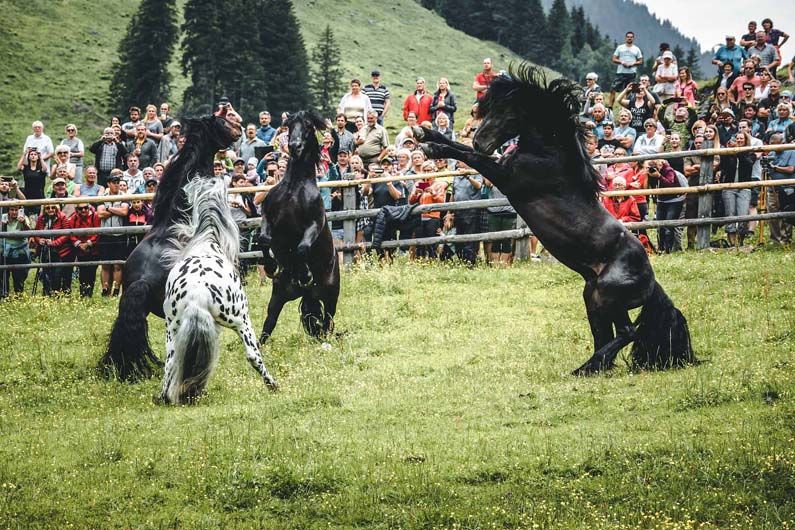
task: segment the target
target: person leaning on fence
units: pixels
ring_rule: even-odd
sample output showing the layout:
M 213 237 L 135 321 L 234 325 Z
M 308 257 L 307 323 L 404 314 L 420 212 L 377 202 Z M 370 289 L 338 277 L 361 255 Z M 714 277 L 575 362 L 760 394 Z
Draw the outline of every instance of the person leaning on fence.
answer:
M 66 235 L 55 235 L 51 236 L 34 238 L 41 263 L 69 263 L 71 256 L 70 237 Z M 62 292 L 67 295 L 71 290 L 72 274 L 72 266 L 65 266 L 42 269 L 39 274 L 42 281 L 45 296 Z M 39 217 L 36 223 L 36 230 L 65 230 L 71 227 L 68 219 L 56 204 L 48 204 L 43 207 L 43 212 Z
M 669 188 L 684 187 L 688 184 L 684 176 L 678 173 L 663 159 L 649 161 L 647 173 L 650 181 L 658 181 L 660 188 Z M 657 200 L 657 206 L 656 221 L 678 220 L 684 204 L 684 193 L 675 195 L 660 195 Z M 660 252 L 669 253 L 676 248 L 675 229 L 671 227 L 661 227 L 658 231 L 658 248 Z
M 24 210 L 18 206 L 10 206 L 6 208 L 0 208 L 0 214 L 2 218 L 0 222 L 0 265 L 26 265 L 30 263 L 30 253 L 27 238 L 16 239 L 2 238 L 3 233 L 23 232 L 31 229 L 33 225 L 29 218 L 25 216 Z M 0 276 L 0 299 L 7 297 L 11 291 L 12 286 L 15 293 L 21 294 L 24 290 L 24 285 L 28 275 L 28 268 L 4 270 Z
M 752 171 L 756 158 L 753 152 L 734 154 L 725 154 L 720 156 L 720 183 L 724 184 L 728 183 L 747 182 L 752 181 Z M 751 189 L 723 189 L 721 193 L 725 216 L 728 217 L 748 215 L 751 197 Z M 746 234 L 747 224 L 733 222 L 726 224 L 725 229 L 729 244 L 733 246 L 742 245 Z M 738 132 L 727 144 L 729 148 L 750 146 L 750 135 Z
M 429 178 L 416 184 L 408 199 L 409 204 L 417 204 L 424 205 L 444 203 L 447 183 L 443 181 L 437 181 L 433 178 Z M 420 225 L 413 235 L 417 238 L 435 237 L 441 225 L 439 211 L 422 212 Z M 436 250 L 434 245 L 421 245 L 416 247 L 416 257 L 421 258 L 427 257 L 432 259 L 436 257 Z M 421 168 L 422 173 L 435 173 L 435 164 L 431 161 L 424 161 Z
M 70 244 L 72 248 L 72 254 L 78 265 L 78 273 L 80 296 L 89 299 L 93 294 L 96 277 L 97 265 L 79 265 L 84 262 L 96 261 L 99 255 L 98 248 L 99 234 L 70 235 Z M 72 229 L 92 229 L 100 227 L 101 222 L 93 206 L 86 203 L 79 203 L 74 214 L 69 219 Z
M 120 194 L 119 183 L 121 179 L 119 175 L 111 175 L 108 179 L 106 191 L 104 195 L 108 200 L 98 206 L 97 210 L 101 223 L 102 228 L 121 228 L 129 212 L 129 203 L 116 200 L 112 196 Z M 110 233 L 101 235 L 99 242 L 99 251 L 101 260 L 124 260 L 126 256 L 126 236 L 120 233 Z M 102 297 L 118 296 L 122 285 L 123 265 L 119 264 L 101 265 Z
M 795 150 L 787 150 L 777 153 L 768 155 L 767 161 L 769 165 L 769 174 L 771 180 L 795 179 Z M 771 187 L 767 188 L 767 206 L 768 212 L 773 213 L 781 211 L 795 211 L 795 185 Z M 771 239 L 776 243 L 789 245 L 792 241 L 792 220 L 783 220 L 775 219 L 770 222 Z M 774 133 L 770 138 L 770 145 L 782 144 L 784 139 L 782 133 Z
M 488 214 L 488 232 L 494 232 L 512 230 L 516 228 L 517 214 L 513 207 L 509 204 L 499 206 L 492 206 L 487 208 Z M 501 240 L 493 241 L 489 250 L 489 263 L 493 266 L 508 266 L 512 264 L 514 252 L 514 246 L 515 240 L 511 239 L 503 239 Z M 491 199 L 506 199 L 505 195 L 487 179 L 483 178 L 483 185 L 491 189 Z

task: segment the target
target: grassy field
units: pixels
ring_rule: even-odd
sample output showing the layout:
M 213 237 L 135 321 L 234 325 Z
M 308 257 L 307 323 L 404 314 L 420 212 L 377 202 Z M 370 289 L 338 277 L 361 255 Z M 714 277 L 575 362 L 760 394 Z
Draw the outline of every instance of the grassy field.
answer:
M 447 528 L 470 529 L 555 527 L 606 528 L 792 528 L 795 524 L 795 332 L 791 253 L 768 251 L 749 255 L 690 253 L 654 259 L 658 278 L 689 320 L 701 366 L 670 372 L 630 373 L 623 363 L 609 375 L 577 380 L 568 373 L 589 356 L 590 338 L 581 301 L 581 279 L 558 264 L 524 264 L 502 271 L 398 263 L 386 268 L 371 265 L 345 273 L 337 326 L 342 335 L 325 347 L 301 334 L 295 303 L 288 306 L 265 352 L 266 362 L 282 386 L 278 393 L 269 393 L 247 363 L 232 332 L 223 332 L 221 363 L 205 397 L 194 407 L 164 407 L 153 404 L 160 380 L 127 385 L 98 378 L 93 370 L 116 310 L 114 302 L 25 298 L 0 305 L 4 332 L 0 352 L 0 528 Z M 255 326 L 261 325 L 270 289 L 249 286 Z M 151 337 L 157 351 L 163 353 L 163 322 L 152 318 Z
M 33 120 L 43 120 L 48 135 L 57 143 L 63 138 L 65 123 L 74 122 L 80 130 L 80 137 L 89 144 L 98 138 L 102 128 L 108 124 L 108 88 L 119 43 L 139 2 L 98 2 L 91 0 L 12 0 L 2 2 L 4 16 L 0 20 L 0 87 L 0 113 L 5 119 L 5 130 L 0 139 L 0 174 L 13 173 L 26 136 L 30 133 Z M 414 0 L 396 0 L 387 6 L 361 0 L 295 0 L 294 4 L 309 53 L 327 24 L 331 24 L 340 47 L 345 78 L 359 77 L 368 83 L 370 70 L 379 68 L 397 106 L 386 123 L 395 135 L 396 127 L 404 125 L 399 111 L 404 97 L 413 90 L 415 76 L 427 77 L 429 88 L 433 88 L 439 76 L 448 76 L 454 92 L 459 95 L 460 125 L 468 115 L 469 103 L 475 99 L 470 85 L 485 56 L 493 56 L 496 68 L 505 68 L 516 56 L 506 48 L 470 37 L 447 26 L 441 17 L 423 8 Z M 180 73 L 179 62 L 181 52 L 178 45 L 170 68 L 173 75 L 172 108 L 178 109 L 189 80 Z M 178 0 L 180 14 L 184 0 Z M 263 23 L 268 23 L 267 14 L 263 14 Z

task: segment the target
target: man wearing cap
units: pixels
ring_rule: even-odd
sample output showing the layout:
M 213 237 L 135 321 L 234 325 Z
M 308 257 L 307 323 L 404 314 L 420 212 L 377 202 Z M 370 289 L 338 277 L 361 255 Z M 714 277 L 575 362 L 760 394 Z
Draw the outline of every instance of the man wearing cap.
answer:
M 728 108 L 724 108 L 720 113 L 717 126 L 721 147 L 725 147 L 733 136 L 735 136 L 738 130 L 735 120 L 735 115 L 732 109 Z
M 70 235 L 70 242 L 73 255 L 78 263 L 97 260 L 99 255 L 98 248 L 99 234 L 89 235 Z M 69 221 L 72 229 L 100 228 L 101 221 L 94 208 L 87 203 L 79 203 L 75 209 L 75 213 L 70 216 Z M 79 276 L 80 296 L 90 298 L 93 294 L 96 276 L 97 265 L 78 266 Z
M 96 142 L 89 147 L 89 151 L 95 154 L 95 166 L 98 171 L 98 183 L 102 186 L 106 185 L 107 179 L 113 169 L 121 169 L 127 154 L 127 150 L 124 144 L 117 139 L 113 128 L 108 127 L 104 129 L 102 137 Z
M 426 90 L 426 83 L 423 77 L 417 77 L 415 84 L 415 89 L 414 93 L 410 94 L 405 98 L 403 108 L 403 117 L 404 121 L 408 121 L 408 116 L 410 112 L 414 112 L 417 118 L 417 122 L 420 124 L 425 121 L 431 122 L 432 120 L 430 109 L 433 99 L 431 95 Z
M 162 136 L 158 148 L 158 153 L 157 157 L 159 162 L 164 163 L 177 153 L 178 149 L 178 140 L 181 134 L 181 124 L 178 120 L 172 119 L 170 125 L 169 133 Z
M 244 136 L 241 137 L 236 148 L 237 156 L 247 161 L 250 157 L 256 157 L 256 147 L 265 147 L 268 145 L 257 136 L 257 129 L 255 124 L 249 123 L 246 127 Z
M 327 174 L 327 181 L 339 181 L 345 179 L 348 174 L 352 172 L 350 164 L 350 152 L 346 149 L 341 148 L 337 155 L 337 162 L 330 165 Z M 338 211 L 343 210 L 343 201 L 341 188 L 331 188 L 331 211 Z M 343 241 L 343 221 L 331 221 L 331 226 L 332 236 L 335 241 Z
M 117 200 L 112 196 L 119 196 L 119 183 L 121 179 L 120 175 L 114 174 L 107 179 L 107 188 L 104 195 L 108 199 L 103 203 L 98 204 L 97 212 L 102 228 L 118 228 L 122 227 L 129 212 L 129 203 Z M 126 237 L 120 233 L 101 234 L 99 242 L 99 252 L 101 260 L 124 260 L 126 256 Z M 102 291 L 102 297 L 118 296 L 122 285 L 123 265 L 102 265 L 101 275 Z
M 665 50 L 662 55 L 662 63 L 657 68 L 655 74 L 656 85 L 654 87 L 654 92 L 659 95 L 663 101 L 671 97 L 675 96 L 675 84 L 678 78 L 677 64 L 673 62 L 674 54 L 669 50 Z
M 379 125 L 383 125 L 384 119 L 390 108 L 391 102 L 390 93 L 387 87 L 381 83 L 381 75 L 380 71 L 376 69 L 371 72 L 371 84 L 365 85 L 362 91 L 369 97 L 373 109 L 378 113 L 377 122 Z
M 731 63 L 735 73 L 739 73 L 744 60 L 748 57 L 746 50 L 736 44 L 734 35 L 726 35 L 726 44 L 720 47 L 716 52 L 711 63 L 717 65 L 719 77 L 722 72 L 722 68 L 725 63 Z

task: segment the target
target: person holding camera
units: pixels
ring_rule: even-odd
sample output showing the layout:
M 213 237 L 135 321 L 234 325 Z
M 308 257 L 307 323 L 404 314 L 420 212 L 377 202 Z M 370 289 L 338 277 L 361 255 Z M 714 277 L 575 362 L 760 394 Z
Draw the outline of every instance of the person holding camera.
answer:
M 25 265 L 31 262 L 27 238 L 13 239 L 1 237 L 5 233 L 20 232 L 30 230 L 33 226 L 30 220 L 25 216 L 24 209 L 18 206 L 11 206 L 0 209 L 0 265 Z M 0 279 L 0 299 L 7 297 L 12 286 L 15 293 L 22 293 L 29 269 L 21 268 L 22 269 L 4 270 Z
M 18 169 L 22 171 L 25 158 L 28 153 L 35 148 L 38 152 L 45 166 L 49 171 L 49 158 L 51 158 L 54 152 L 54 147 L 52 141 L 48 135 L 44 134 L 44 126 L 42 122 L 38 120 L 32 123 L 33 134 L 29 135 L 24 143 L 22 155 L 17 164 Z
M 654 115 L 655 101 L 651 93 L 643 86 L 639 83 L 633 82 L 626 86 L 619 96 L 619 104 L 630 112 L 632 116 L 630 126 L 634 128 L 638 136 L 644 134 L 644 125 L 646 121 Z
M 98 182 L 100 186 L 106 186 L 109 177 L 113 169 L 122 169 L 128 151 L 124 144 L 118 139 L 112 127 L 108 127 L 104 129 L 102 137 L 88 148 L 95 156 L 95 165 L 98 175 Z
M 3 176 L 0 180 L 0 201 L 13 200 L 25 200 L 26 198 L 25 194 L 19 189 L 18 184 L 13 177 Z
M 674 188 L 687 186 L 687 180 L 684 175 L 674 170 L 666 160 L 649 160 L 647 173 L 650 184 L 655 188 L 658 182 L 659 188 Z M 673 195 L 659 195 L 657 201 L 656 220 L 678 220 L 684 205 L 685 193 Z M 672 252 L 677 248 L 676 231 L 675 227 L 661 227 L 658 231 L 658 248 L 661 252 L 668 253 Z

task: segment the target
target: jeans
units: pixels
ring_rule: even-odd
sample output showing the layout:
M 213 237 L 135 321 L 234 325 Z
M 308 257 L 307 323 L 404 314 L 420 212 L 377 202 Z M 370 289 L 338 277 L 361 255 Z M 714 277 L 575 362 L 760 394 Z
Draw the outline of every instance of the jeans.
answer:
M 660 221 L 665 220 L 678 220 L 683 207 L 683 201 L 667 202 L 658 201 L 657 205 L 656 220 Z M 673 251 L 675 246 L 675 227 L 661 227 L 658 231 L 658 247 L 661 252 L 669 253 Z
M 455 216 L 455 221 L 456 235 L 465 235 L 478 233 L 480 228 L 480 212 L 476 210 L 475 211 L 467 210 L 459 210 Z M 459 259 L 473 265 L 477 257 L 478 242 L 470 242 L 468 243 L 456 243 L 456 251 Z
M 15 293 L 22 293 L 24 289 L 24 285 L 29 273 L 29 269 L 14 269 L 12 270 L 4 270 L 0 276 L 0 298 L 4 298 L 10 294 L 12 286 Z M 0 264 L 8 265 L 30 264 L 30 259 L 27 254 L 20 254 L 13 257 L 0 257 Z
M 751 197 L 751 189 L 730 189 L 728 190 L 722 190 L 721 194 L 724 207 L 724 215 L 728 217 L 731 216 L 741 216 L 748 215 Z M 734 222 L 726 225 L 725 230 L 727 234 L 737 233 L 738 231 L 744 235 L 747 231 L 747 223 L 738 223 Z
M 88 265 L 84 266 L 78 266 L 79 276 L 79 288 L 81 297 L 89 298 L 92 297 L 95 283 L 97 266 L 95 265 Z M 98 256 L 85 256 L 77 256 L 77 262 L 85 262 L 98 260 Z

